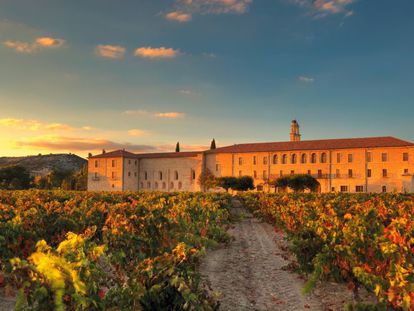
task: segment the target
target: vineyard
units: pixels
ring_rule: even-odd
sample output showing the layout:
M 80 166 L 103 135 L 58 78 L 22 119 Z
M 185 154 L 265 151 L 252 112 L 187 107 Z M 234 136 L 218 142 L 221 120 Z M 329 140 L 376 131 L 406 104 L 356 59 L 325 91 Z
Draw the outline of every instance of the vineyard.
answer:
M 222 194 L 199 194 L 186 193 L 174 194 L 152 193 L 96 193 L 53 191 L 0 191 L 0 290 L 3 294 L 16 296 L 16 310 L 172 310 L 193 309 L 206 310 L 213 309 L 216 303 L 201 285 L 199 277 L 195 270 L 198 260 L 204 254 L 205 249 L 228 239 L 225 227 L 229 220 L 230 195 Z
M 395 309 L 414 310 L 414 196 L 399 194 L 370 195 L 330 194 L 256 194 L 242 195 L 245 205 L 257 216 L 274 225 L 276 230 L 284 230 L 291 245 L 291 250 L 296 256 L 298 263 L 298 270 L 310 276 L 304 290 L 309 292 L 319 280 L 332 280 L 349 283 L 348 287 L 358 293 L 358 288 L 362 286 L 376 295 L 378 302 L 376 309 L 381 310 Z M 359 309 L 368 310 L 368 306 L 359 305 Z

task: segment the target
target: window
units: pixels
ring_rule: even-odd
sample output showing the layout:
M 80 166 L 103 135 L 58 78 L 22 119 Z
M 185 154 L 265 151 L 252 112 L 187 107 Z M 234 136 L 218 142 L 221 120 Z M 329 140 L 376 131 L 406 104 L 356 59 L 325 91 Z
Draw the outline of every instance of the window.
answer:
M 337 153 L 337 163 L 340 163 L 341 161 L 341 154 L 339 153 Z
M 340 170 L 338 169 L 336 169 L 336 178 L 340 178 Z
M 131 164 L 131 160 L 128 160 L 128 164 L 130 165 Z
M 178 185 L 178 189 L 181 190 L 182 188 L 182 182 L 179 182 Z
M 288 155 L 284 154 L 282 156 L 282 164 L 286 164 L 287 162 L 287 156 Z
M 367 162 L 372 162 L 372 153 L 371 152 L 367 152 L 366 157 Z
M 145 170 L 144 175 L 144 180 L 147 180 L 148 178 L 148 174 Z
M 387 192 L 387 187 L 385 186 L 382 187 L 382 192 L 385 193 Z
M 297 162 L 297 155 L 296 154 L 292 154 L 291 157 L 291 162 L 292 164 L 296 164 Z
M 113 180 L 114 179 L 116 178 L 116 172 L 112 172 L 111 176 Z
M 144 183 L 142 181 L 140 184 L 140 188 L 143 189 L 144 187 Z
M 196 178 L 196 174 L 195 170 L 191 170 L 191 174 L 192 180 L 195 180 Z
M 408 169 L 404 169 L 404 175 L 408 175 L 409 174 L 409 170 Z
M 96 171 L 94 174 L 94 178 L 97 179 L 98 179 L 98 173 Z
M 166 189 L 166 183 L 164 181 L 162 184 L 162 189 Z
M 266 165 L 267 165 L 268 161 L 268 159 L 269 158 L 265 157 L 263 159 L 263 164 Z
M 175 171 L 174 174 L 174 179 L 177 180 L 179 179 L 178 171 Z
M 348 177 L 351 178 L 353 177 L 353 171 L 354 170 L 350 169 L 348 171 Z
M 137 160 L 135 160 L 135 166 L 137 166 Z
M 275 155 L 273 157 L 273 164 L 278 164 L 278 157 L 279 156 Z
M 115 186 L 116 185 L 112 184 L 112 188 L 115 188 Z
M 327 161 L 327 157 L 326 153 L 322 153 L 321 156 L 321 163 L 326 163 Z
M 311 175 L 311 170 L 308 170 L 307 173 L 309 175 Z
M 283 178 L 283 171 L 281 169 L 279 174 L 281 178 L 282 176 Z
M 243 158 L 241 157 L 239 157 L 239 165 L 243 165 Z
M 97 168 L 99 164 L 98 160 L 95 160 L 95 168 Z
M 219 164 L 216 164 L 216 170 L 218 173 L 219 169 Z
M 348 192 L 348 186 L 341 186 L 340 189 L 341 192 Z
M 137 177 L 137 172 L 134 172 L 134 177 Z
M 335 187 L 332 187 L 331 190 L 331 192 L 335 192 Z
M 348 154 L 348 163 L 352 163 L 353 161 L 353 154 Z
M 154 187 L 156 189 L 158 189 L 158 182 L 155 182 Z
M 253 175 L 256 180 L 257 176 L 257 171 L 254 171 L 253 174 Z
M 387 162 L 388 160 L 388 154 L 386 153 L 382 153 L 381 156 L 382 162 Z
M 267 179 L 267 172 L 265 169 L 263 172 L 263 179 Z
M 112 167 L 115 167 L 116 165 L 116 160 L 112 160 L 111 163 Z
M 316 163 L 316 155 L 317 154 L 313 153 L 311 155 L 311 163 Z
M 388 177 L 388 173 L 387 169 L 383 169 L 382 172 L 383 177 Z
M 149 188 L 150 190 L 151 186 L 151 182 L 147 182 L 147 188 Z
M 405 161 L 405 162 L 409 160 L 409 154 L 407 153 L 403 153 L 403 161 Z
M 239 173 L 239 177 L 243 176 L 242 175 L 242 171 L 240 169 Z
M 306 154 L 302 154 L 301 157 L 301 163 L 304 163 L 302 164 L 306 163 L 307 159 Z
M 364 186 L 359 186 L 361 185 L 357 186 L 356 185 L 355 192 L 364 192 Z
M 257 160 L 256 156 L 253 156 L 253 165 L 256 165 L 257 164 Z
M 372 171 L 373 170 L 369 169 L 367 171 L 367 176 L 368 178 L 372 177 Z
M 294 175 L 295 173 L 295 171 L 293 170 L 291 170 L 291 175 Z
M 170 184 L 170 189 L 174 189 L 174 183 L 172 181 Z
M 318 178 L 322 178 L 322 170 L 319 169 L 318 172 Z
M 131 177 L 131 172 L 128 172 L 128 177 Z
M 163 178 L 163 174 L 160 170 L 158 173 L 159 180 L 162 180 Z

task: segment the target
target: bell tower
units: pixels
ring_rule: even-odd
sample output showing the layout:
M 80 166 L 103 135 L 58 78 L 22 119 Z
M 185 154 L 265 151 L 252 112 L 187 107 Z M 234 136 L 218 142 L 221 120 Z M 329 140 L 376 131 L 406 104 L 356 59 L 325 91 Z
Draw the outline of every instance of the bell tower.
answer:
M 301 136 L 299 130 L 299 125 L 297 121 L 298 120 L 292 120 L 291 125 L 290 141 L 299 141 L 301 140 Z

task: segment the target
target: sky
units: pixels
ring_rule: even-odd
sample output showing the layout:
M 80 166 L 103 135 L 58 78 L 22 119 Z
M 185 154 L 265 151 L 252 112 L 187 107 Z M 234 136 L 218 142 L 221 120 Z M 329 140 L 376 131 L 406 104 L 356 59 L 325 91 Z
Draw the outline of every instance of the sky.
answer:
M 219 146 L 238 143 L 289 140 L 290 120 L 298 119 L 303 140 L 334 138 L 388 136 L 414 141 L 414 1 L 409 0 L 104 0 L 0 0 L 0 156 L 72 152 L 84 157 L 90 152 L 96 154 L 103 148 L 110 150 L 122 148 L 135 152 L 174 151 L 176 142 L 180 142 L 181 150 L 198 150 L 208 147 L 213 137 Z

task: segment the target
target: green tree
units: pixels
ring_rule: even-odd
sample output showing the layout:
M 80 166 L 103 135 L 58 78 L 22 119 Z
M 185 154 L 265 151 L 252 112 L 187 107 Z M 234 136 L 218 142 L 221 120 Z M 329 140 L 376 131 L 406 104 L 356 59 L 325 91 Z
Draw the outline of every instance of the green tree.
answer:
M 29 171 L 25 168 L 17 165 L 18 166 L 13 166 L 5 167 L 0 169 L 0 188 L 4 189 L 17 190 L 29 189 L 33 183 L 33 179 L 30 175 Z
M 199 185 L 201 186 L 203 190 L 208 190 L 215 187 L 216 185 L 216 179 L 209 169 L 204 170 L 199 176 L 198 181 Z
M 180 146 L 179 142 L 177 142 L 175 152 L 180 152 Z
M 237 183 L 237 178 L 235 177 L 220 177 L 216 179 L 216 186 L 220 187 L 226 190 L 227 192 L 230 188 L 234 189 L 234 188 Z
M 212 150 L 216 149 L 216 143 L 214 137 L 212 141 L 211 140 L 210 150 Z
M 296 192 L 302 192 L 306 190 L 309 190 L 313 192 L 317 191 L 320 185 L 318 181 L 310 175 L 304 174 L 297 174 L 299 175 L 284 176 L 279 178 L 273 183 L 276 187 L 281 189 L 281 190 L 285 191 L 289 188 Z

